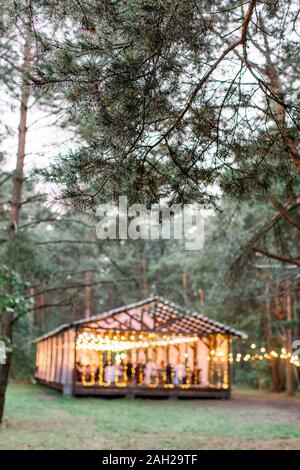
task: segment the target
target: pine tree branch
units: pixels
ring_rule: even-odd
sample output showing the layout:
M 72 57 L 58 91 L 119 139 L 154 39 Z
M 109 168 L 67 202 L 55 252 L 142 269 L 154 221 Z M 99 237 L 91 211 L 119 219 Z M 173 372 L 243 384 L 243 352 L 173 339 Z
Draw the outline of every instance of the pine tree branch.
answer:
M 274 195 L 270 194 L 269 197 L 269 198 L 271 202 L 275 208 L 287 222 L 295 227 L 299 230 L 300 230 L 300 222 L 296 221 L 289 213 L 289 210 L 291 209 L 288 209 L 280 204 L 277 200 Z M 296 205 L 296 207 L 300 204 L 300 200 Z
M 300 259 L 291 258 L 287 256 L 271 253 L 263 249 L 257 247 L 253 247 L 252 249 L 253 251 L 261 254 L 267 257 L 281 261 L 285 263 L 292 264 L 297 266 L 300 267 Z

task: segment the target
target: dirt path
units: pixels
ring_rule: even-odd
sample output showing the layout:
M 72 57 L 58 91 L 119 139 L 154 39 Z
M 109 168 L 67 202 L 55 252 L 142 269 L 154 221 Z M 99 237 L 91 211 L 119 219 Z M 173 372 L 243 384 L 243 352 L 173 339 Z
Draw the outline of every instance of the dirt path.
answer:
M 283 393 L 277 393 L 249 391 L 246 392 L 242 391 L 234 391 L 232 395 L 231 403 L 232 402 L 234 406 L 239 406 L 244 408 L 245 406 L 264 407 L 269 407 L 277 409 L 286 410 L 294 412 L 299 414 L 299 420 L 300 418 L 300 397 L 288 397 Z

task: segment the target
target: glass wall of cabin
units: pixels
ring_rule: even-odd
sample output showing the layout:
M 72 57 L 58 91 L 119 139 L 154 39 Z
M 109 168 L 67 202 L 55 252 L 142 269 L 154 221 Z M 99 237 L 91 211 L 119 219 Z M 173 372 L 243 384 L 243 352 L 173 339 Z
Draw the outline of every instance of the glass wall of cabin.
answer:
M 50 336 L 37 342 L 36 349 L 36 357 L 35 378 L 39 381 L 46 383 L 57 388 L 63 389 L 67 394 L 67 388 L 71 394 L 72 390 L 74 369 L 75 347 L 75 328 L 70 328 L 58 333 Z
M 128 332 L 84 330 L 78 333 L 76 340 L 76 360 L 75 381 L 85 386 L 111 386 L 124 387 L 130 385 L 142 385 L 152 387 L 161 386 L 170 387 L 179 386 L 183 387 L 200 386 L 223 388 L 229 388 L 228 351 L 228 337 L 219 335 L 215 336 L 200 337 L 196 335 L 182 335 L 129 331 Z

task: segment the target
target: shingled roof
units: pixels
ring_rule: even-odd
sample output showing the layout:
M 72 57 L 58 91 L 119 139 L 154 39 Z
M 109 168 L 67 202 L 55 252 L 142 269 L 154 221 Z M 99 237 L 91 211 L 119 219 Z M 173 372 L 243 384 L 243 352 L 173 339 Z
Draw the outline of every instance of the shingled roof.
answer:
M 186 309 L 176 304 L 161 297 L 153 296 L 137 302 L 123 306 L 98 314 L 91 317 L 65 324 L 36 339 L 35 342 L 45 339 L 58 333 L 66 329 L 73 327 L 125 330 L 137 330 L 150 331 L 179 334 L 197 334 L 203 336 L 213 334 L 225 334 L 247 339 L 247 335 L 243 332 L 212 319 L 198 312 Z

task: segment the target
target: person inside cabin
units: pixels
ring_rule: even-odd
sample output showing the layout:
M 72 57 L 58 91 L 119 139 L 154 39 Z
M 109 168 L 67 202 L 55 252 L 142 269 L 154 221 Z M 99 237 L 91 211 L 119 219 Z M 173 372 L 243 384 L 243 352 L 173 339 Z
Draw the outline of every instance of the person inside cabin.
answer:
M 83 367 L 80 361 L 77 361 L 76 363 L 75 374 L 75 378 L 76 382 L 81 382 L 82 380 L 83 371 Z
M 155 364 L 153 361 L 149 361 L 145 366 L 144 373 L 144 381 L 146 385 L 154 384 L 155 383 L 156 373 L 156 369 L 157 369 Z
M 158 374 L 158 380 L 160 384 L 163 384 L 165 379 L 165 369 L 163 361 L 160 361 L 158 365 L 157 376 Z
M 138 362 L 135 369 L 135 382 L 138 384 L 142 384 L 144 379 L 144 370 L 145 366 L 142 362 Z
M 115 365 L 111 365 L 107 364 L 105 367 L 104 372 L 104 381 L 109 384 L 115 384 L 116 377 L 117 371 L 117 366 Z
M 172 375 L 173 369 L 171 364 L 169 363 L 167 363 L 166 370 L 166 384 L 172 384 Z
M 108 383 L 108 378 L 110 378 L 110 365 L 106 362 L 103 369 L 104 369 L 104 382 L 107 383 Z
M 176 365 L 174 371 L 174 384 L 177 385 L 181 385 L 186 383 L 186 368 L 184 364 L 180 363 Z
M 126 371 L 127 383 L 131 383 L 132 382 L 133 372 L 133 364 L 129 361 L 128 360 L 126 367 Z
M 116 365 L 116 381 L 120 383 L 122 383 L 124 379 L 124 363 L 122 360 L 120 363 Z
M 84 373 L 86 382 L 90 382 L 91 380 L 91 372 L 92 372 L 90 364 L 88 364 L 84 366 Z
M 100 370 L 99 366 L 96 366 L 95 373 L 95 382 L 97 383 L 99 382 L 100 374 Z

